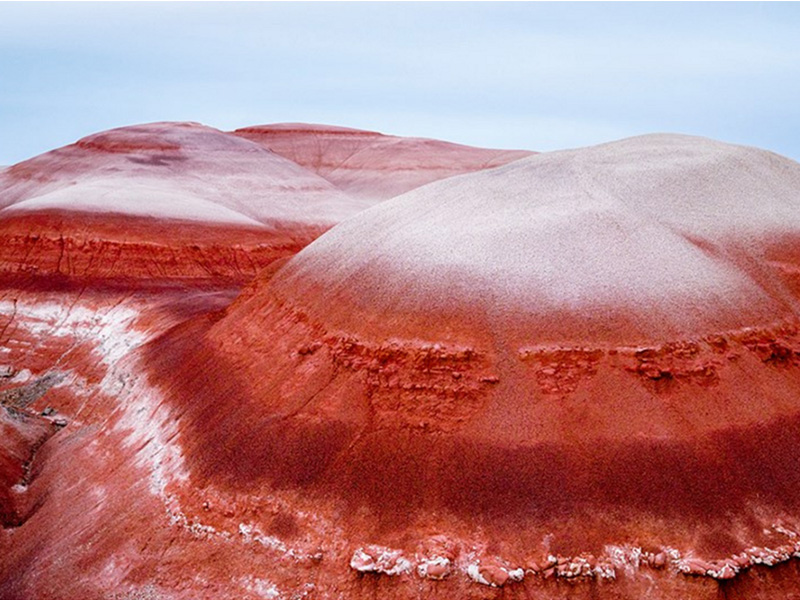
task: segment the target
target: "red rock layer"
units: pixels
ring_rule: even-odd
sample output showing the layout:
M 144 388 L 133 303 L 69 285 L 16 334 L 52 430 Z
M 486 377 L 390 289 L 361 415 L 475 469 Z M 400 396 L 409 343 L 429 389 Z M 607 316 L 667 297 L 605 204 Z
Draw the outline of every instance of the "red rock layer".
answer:
M 151 285 L 173 281 L 198 285 L 245 284 L 262 268 L 283 257 L 293 255 L 325 231 L 326 227 L 299 223 L 267 231 L 257 226 L 232 228 L 220 225 L 109 213 L 101 214 L 64 211 L 39 211 L 14 215 L 0 220 L 0 271 L 6 281 L 20 282 L 34 276 L 51 283 L 59 281 L 76 285 L 98 282 L 121 284 Z
M 245 127 L 233 133 L 263 146 L 320 175 L 350 195 L 374 201 L 384 200 L 431 182 L 456 175 L 495 167 L 532 155 L 531 151 L 485 149 L 420 138 L 405 138 L 356 129 L 295 123 Z

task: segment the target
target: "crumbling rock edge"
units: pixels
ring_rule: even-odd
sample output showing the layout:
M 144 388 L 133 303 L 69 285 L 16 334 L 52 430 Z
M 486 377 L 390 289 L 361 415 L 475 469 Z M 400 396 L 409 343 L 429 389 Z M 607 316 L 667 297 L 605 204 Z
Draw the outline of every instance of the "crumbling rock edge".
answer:
M 477 584 L 493 587 L 502 587 L 533 578 L 543 581 L 567 580 L 576 583 L 598 580 L 615 580 L 619 577 L 636 578 L 642 569 L 693 577 L 705 577 L 719 581 L 734 579 L 753 567 L 760 566 L 771 567 L 800 558 L 800 533 L 776 523 L 771 530 L 785 537 L 787 543 L 774 547 L 750 547 L 728 557 L 715 559 L 704 559 L 691 553 L 683 554 L 674 548 L 664 547 L 654 551 L 645 551 L 640 547 L 629 545 L 606 545 L 603 555 L 582 554 L 570 557 L 548 554 L 542 559 L 530 558 L 520 564 L 475 550 L 463 551 L 454 550 L 457 545 L 440 536 L 433 540 L 438 545 L 433 552 L 408 554 L 399 549 L 375 545 L 360 546 L 355 549 L 349 563 L 350 569 L 362 575 L 417 577 L 437 581 L 452 577 L 466 578 Z

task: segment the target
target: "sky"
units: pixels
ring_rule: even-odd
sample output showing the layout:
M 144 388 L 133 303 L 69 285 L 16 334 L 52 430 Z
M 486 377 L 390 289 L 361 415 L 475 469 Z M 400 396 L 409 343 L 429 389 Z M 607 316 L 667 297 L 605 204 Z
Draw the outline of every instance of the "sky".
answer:
M 196 121 L 225 130 L 262 123 L 291 122 L 326 123 L 491 147 L 548 150 L 584 146 L 655 131 L 686 133 L 765 148 L 800 160 L 800 4 L 796 3 L 424 3 L 150 3 L 56 3 L 0 2 L 0 165 L 9 165 L 108 128 L 151 121 Z

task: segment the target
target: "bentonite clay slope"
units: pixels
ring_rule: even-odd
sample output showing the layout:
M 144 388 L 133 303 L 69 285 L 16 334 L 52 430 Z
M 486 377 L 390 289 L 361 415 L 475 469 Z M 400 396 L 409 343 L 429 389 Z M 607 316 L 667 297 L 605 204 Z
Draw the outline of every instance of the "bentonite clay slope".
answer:
M 0 171 L 0 263 L 4 271 L 35 271 L 40 274 L 112 278 L 245 278 L 278 257 L 294 253 L 332 225 L 363 208 L 363 203 L 348 197 L 319 176 L 247 140 L 196 123 L 156 123 L 115 129 L 86 137 L 74 143 Z
M 585 149 L 534 156 L 494 170 L 437 182 L 364 212 L 329 231 L 220 315 L 185 325 L 148 347 L 151 380 L 158 382 L 179 419 L 179 443 L 190 483 L 174 487 L 184 509 L 220 535 L 236 526 L 223 507 L 231 496 L 282 506 L 282 527 L 271 516 L 251 514 L 247 531 L 270 531 L 278 539 L 320 544 L 320 562 L 302 567 L 323 599 L 347 589 L 347 597 L 480 597 L 497 585 L 520 597 L 564 598 L 717 598 L 724 581 L 726 597 L 772 598 L 800 590 L 794 558 L 800 551 L 800 374 L 800 324 L 794 282 L 800 226 L 800 165 L 767 152 L 684 136 L 651 135 Z M 275 566 L 278 588 L 297 589 L 288 570 Z
M 232 133 L 253 141 L 317 173 L 350 195 L 375 202 L 393 197 L 433 181 L 465 173 L 496 167 L 533 154 L 524 150 L 503 150 L 479 148 L 430 139 L 398 137 L 375 132 L 341 127 L 295 123 L 285 123 L 242 128 Z

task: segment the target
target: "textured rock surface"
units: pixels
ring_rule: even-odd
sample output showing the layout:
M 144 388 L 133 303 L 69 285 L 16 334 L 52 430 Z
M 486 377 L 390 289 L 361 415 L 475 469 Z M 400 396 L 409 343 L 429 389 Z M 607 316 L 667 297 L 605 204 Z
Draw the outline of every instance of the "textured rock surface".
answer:
M 56 426 L 46 419 L 26 412 L 20 405 L 19 399 L 4 398 L 0 396 L 0 457 L 0 525 L 8 528 L 19 523 L 25 517 L 18 512 L 16 497 L 27 483 L 31 462 L 37 449 L 55 432 Z
M 448 598 L 789 598 L 800 592 L 800 475 L 795 471 L 800 445 L 800 282 L 800 165 L 766 152 L 680 136 L 648 136 L 580 150 L 533 156 L 493 170 L 436 182 L 341 222 L 291 259 L 271 263 L 239 294 L 239 280 L 211 271 L 202 279 L 185 255 L 175 257 L 195 283 L 184 285 L 161 273 L 124 280 L 3 276 L 0 303 L 0 598 Z M 112 227 L 92 212 L 87 219 L 95 228 Z M 136 241 L 134 225 L 118 235 Z M 211 258 L 227 250 L 222 236 Z
M 390 198 L 433 181 L 465 173 L 496 167 L 533 154 L 524 150 L 502 150 L 478 148 L 429 139 L 407 138 L 348 128 L 298 123 L 253 126 L 237 130 L 235 134 L 255 142 L 317 173 L 351 196 L 366 199 L 373 202 Z

